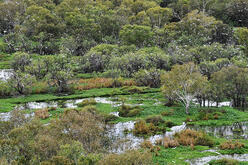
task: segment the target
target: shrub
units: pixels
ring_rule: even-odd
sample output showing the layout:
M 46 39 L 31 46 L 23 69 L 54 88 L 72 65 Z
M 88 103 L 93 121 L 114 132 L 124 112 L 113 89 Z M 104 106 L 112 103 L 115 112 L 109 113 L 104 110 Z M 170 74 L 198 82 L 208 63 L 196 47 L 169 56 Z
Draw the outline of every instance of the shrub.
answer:
M 146 135 L 151 134 L 151 131 L 152 133 L 154 127 L 156 127 L 152 124 L 145 124 L 147 123 L 143 120 L 141 120 L 137 122 L 136 121 L 135 126 L 133 132 L 135 135 Z
M 120 89 L 125 92 L 132 93 L 132 94 L 135 93 L 143 93 L 146 88 L 142 87 L 132 86 L 125 86 Z
M 109 78 L 93 78 L 89 79 L 81 79 L 77 82 L 74 83 L 78 83 L 74 86 L 74 89 L 79 90 L 87 90 L 97 88 L 108 88 L 112 87 L 113 81 L 113 79 Z
M 91 98 L 90 99 L 86 99 L 82 101 L 83 102 L 76 104 L 80 107 L 82 107 L 90 105 L 95 105 L 98 103 L 94 100 L 96 99 Z
M 107 123 L 111 121 L 113 121 L 117 119 L 118 119 L 118 117 L 112 114 L 106 114 L 105 113 L 104 118 L 105 123 Z
M 169 139 L 171 138 L 164 137 L 163 139 L 159 139 L 157 142 L 158 145 L 161 145 L 165 147 L 166 148 L 174 148 L 180 145 L 177 140 Z
M 140 70 L 134 74 L 134 78 L 137 85 L 140 86 L 148 86 L 153 88 L 157 88 L 160 87 L 161 83 L 161 78 L 160 80 L 161 75 L 161 71 L 157 69 L 148 69 L 150 70 L 143 69 L 145 70 Z
M 139 120 L 141 121 L 137 121 L 135 124 L 135 126 L 133 130 L 133 133 L 136 135 L 146 136 L 160 133 L 162 132 L 163 134 L 166 130 L 166 127 L 162 127 L 156 126 L 152 123 L 147 123 L 143 120 Z
M 42 109 L 40 110 L 36 110 L 35 112 L 35 116 L 41 119 L 47 119 L 49 116 L 48 109 Z
M 161 112 L 161 115 L 164 116 L 170 116 L 174 114 L 174 110 L 172 109 L 168 111 L 165 111 Z
M 230 141 L 227 141 L 223 143 L 218 147 L 223 150 L 231 149 L 232 150 L 244 148 L 245 146 L 243 143 L 239 142 L 235 141 L 237 142 L 233 142 L 229 140 Z
M 12 90 L 7 82 L 0 81 L 0 97 L 10 96 L 11 95 L 13 91 Z
M 146 140 L 140 144 L 141 148 L 146 149 L 147 149 L 151 152 L 156 152 L 154 153 L 158 154 L 158 152 L 160 149 L 160 147 L 158 146 L 154 146 L 150 141 Z
M 118 87 L 127 86 L 125 87 L 131 86 L 135 86 L 135 82 L 134 81 L 130 79 L 128 80 L 124 80 L 124 79 L 120 77 L 121 78 L 114 79 L 112 85 L 112 87 Z
M 176 124 L 169 120 L 170 121 L 166 121 L 165 123 L 166 127 L 169 127 L 170 128 L 176 125 Z
M 42 81 L 44 82 L 38 82 L 34 83 L 33 87 L 32 92 L 33 93 L 37 94 L 48 93 L 49 87 L 47 83 L 48 82 Z
M 98 162 L 98 165 L 149 165 L 153 164 L 152 159 L 152 155 L 150 152 L 146 151 L 142 152 L 136 150 L 132 150 L 130 151 L 126 151 L 125 153 L 119 154 L 112 154 L 106 155 L 103 159 Z
M 175 138 L 179 143 L 180 144 L 185 146 L 198 145 L 209 146 L 213 146 L 214 142 L 213 141 L 209 136 L 202 132 L 198 132 L 193 130 L 187 129 L 182 131 L 178 133 L 177 132 L 174 136 Z
M 122 105 L 119 110 L 119 116 L 124 117 L 131 117 L 139 115 L 142 110 L 140 107 L 136 106 L 133 107 L 128 105 L 122 104 Z
M 161 116 L 151 116 L 145 119 L 146 123 L 151 123 L 155 125 L 156 126 L 157 126 L 165 122 L 162 118 Z
M 240 163 L 236 160 L 232 159 L 228 159 L 224 158 L 223 159 L 215 160 L 209 162 L 209 165 L 239 165 Z
M 88 106 L 84 106 L 80 111 L 89 112 L 92 114 L 97 114 L 97 110 L 95 106 L 91 105 L 86 105 Z
M 225 110 L 222 110 L 220 111 L 216 109 L 202 109 L 198 111 L 200 112 L 199 113 L 197 117 L 195 118 L 198 120 L 218 120 L 220 116 L 224 115 L 222 114 L 225 113 Z

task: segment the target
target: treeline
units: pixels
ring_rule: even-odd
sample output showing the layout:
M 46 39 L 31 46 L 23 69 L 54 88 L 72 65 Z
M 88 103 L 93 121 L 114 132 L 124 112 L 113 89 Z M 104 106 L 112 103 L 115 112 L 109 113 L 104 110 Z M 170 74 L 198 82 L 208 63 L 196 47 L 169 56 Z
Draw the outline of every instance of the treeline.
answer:
M 137 49 L 149 46 L 156 46 L 172 53 L 178 50 L 174 47 L 182 47 L 187 50 L 190 46 L 205 45 L 210 45 L 215 42 L 223 44 L 231 44 L 247 46 L 247 31 L 248 21 L 247 17 L 248 13 L 248 0 L 178 0 L 174 1 L 170 0 L 96 0 L 46 0 L 42 1 L 34 0 L 8 0 L 0 2 L 0 32 L 4 39 L 6 45 L 0 48 L 9 53 L 17 51 L 22 51 L 44 55 L 49 54 L 67 53 L 67 54 L 83 56 L 93 47 L 100 44 L 135 45 Z M 235 29 L 231 27 L 244 27 Z
M 30 94 L 34 84 L 41 88 L 38 93 L 55 92 L 67 92 L 71 90 L 69 81 L 78 73 L 100 74 L 101 76 L 116 79 L 120 77 L 134 78 L 136 85 L 155 87 L 161 87 L 161 77 L 167 72 L 172 70 L 174 65 L 180 65 L 192 62 L 197 66 L 197 70 L 211 82 L 215 81 L 216 85 L 226 82 L 231 83 L 233 76 L 226 78 L 227 74 L 223 74 L 217 79 L 217 74 L 233 68 L 236 76 L 241 72 L 246 76 L 248 58 L 248 18 L 248 0 L 153 0 L 155 1 L 141 0 L 52 0 L 41 1 L 31 0 L 9 0 L 0 2 L 0 31 L 1 35 L 0 50 L 5 53 L 11 53 L 13 57 L 11 66 L 15 71 L 8 83 L 0 83 L 0 96 L 19 94 Z M 219 102 L 228 98 L 233 100 L 235 107 L 245 107 L 245 95 L 243 91 L 246 87 L 236 90 L 238 97 L 227 90 L 235 90 L 225 85 L 226 89 L 219 87 L 210 90 L 215 91 L 221 96 L 213 95 L 196 96 L 205 100 L 212 100 Z M 238 88 L 247 80 L 233 80 Z M 225 91 L 223 96 L 221 91 Z

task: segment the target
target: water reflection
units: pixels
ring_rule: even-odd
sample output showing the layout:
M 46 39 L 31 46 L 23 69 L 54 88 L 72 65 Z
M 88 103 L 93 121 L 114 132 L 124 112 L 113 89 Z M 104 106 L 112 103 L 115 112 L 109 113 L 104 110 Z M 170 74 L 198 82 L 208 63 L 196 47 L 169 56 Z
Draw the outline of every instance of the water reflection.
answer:
M 191 160 L 187 160 L 185 161 L 191 164 L 189 165 L 204 165 L 213 160 L 217 160 L 225 158 L 230 159 L 234 159 L 240 161 L 248 161 L 248 154 L 236 154 L 232 155 L 225 155 L 211 156 L 200 158 Z
M 2 81 L 6 81 L 11 77 L 13 70 L 11 69 L 1 69 L 0 72 L 0 80 Z
M 238 139 L 242 138 L 244 139 L 248 139 L 248 122 L 237 122 L 239 123 L 235 123 L 229 126 L 187 126 L 187 128 L 193 129 L 199 131 L 203 131 L 217 137 L 223 137 L 229 139 Z

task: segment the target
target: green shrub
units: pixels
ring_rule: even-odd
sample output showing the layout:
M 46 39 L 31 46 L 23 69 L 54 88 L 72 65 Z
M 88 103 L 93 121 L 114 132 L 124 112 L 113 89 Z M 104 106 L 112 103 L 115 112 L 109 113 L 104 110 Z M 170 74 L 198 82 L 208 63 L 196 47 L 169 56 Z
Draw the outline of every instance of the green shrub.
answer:
M 82 107 L 90 105 L 95 105 L 98 103 L 94 100 L 96 99 L 91 98 L 90 99 L 86 99 L 82 101 L 83 102 L 76 104 L 80 107 Z
M 155 125 L 156 126 L 157 126 L 164 123 L 165 122 L 162 118 L 161 116 L 151 116 L 145 119 L 146 123 L 151 123 Z
M 142 70 L 140 70 L 134 74 L 134 79 L 137 85 L 140 86 L 148 86 L 153 88 L 157 88 L 161 86 L 161 78 L 160 80 L 161 75 L 161 71 L 157 69 L 153 69 L 155 68 L 147 70 L 146 69 Z
M 166 127 L 162 126 L 156 126 L 152 123 L 147 123 L 143 120 L 140 120 L 136 122 L 135 125 L 134 130 L 133 128 L 133 133 L 138 136 L 147 136 L 151 135 L 158 134 L 166 132 Z
M 133 107 L 128 105 L 122 104 L 119 110 L 119 116 L 124 117 L 131 117 L 139 115 L 140 113 L 143 109 L 139 108 L 141 107 L 135 106 Z
M 170 121 L 166 121 L 165 123 L 166 127 L 172 128 L 170 127 L 176 126 L 176 124 L 169 120 Z
M 120 89 L 125 92 L 132 93 L 132 94 L 135 93 L 143 93 L 146 88 L 142 87 L 132 86 L 125 86 Z
M 170 111 L 165 111 L 161 112 L 161 115 L 164 116 L 170 116 L 174 114 L 174 110 L 172 109 L 168 110 Z
M 103 116 L 104 118 L 105 123 L 107 123 L 111 121 L 113 121 L 117 119 L 118 119 L 118 117 L 112 114 L 106 114 Z
M 11 95 L 13 91 L 12 92 L 12 88 L 10 88 L 9 84 L 6 82 L 0 81 L 0 97 L 4 97 L 9 96 Z

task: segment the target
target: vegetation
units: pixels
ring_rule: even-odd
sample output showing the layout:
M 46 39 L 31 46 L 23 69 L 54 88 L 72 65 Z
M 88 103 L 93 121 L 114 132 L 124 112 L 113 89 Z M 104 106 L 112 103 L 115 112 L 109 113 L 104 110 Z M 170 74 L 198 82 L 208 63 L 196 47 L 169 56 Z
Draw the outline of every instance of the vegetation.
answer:
M 240 139 L 227 141 L 224 137 L 215 137 L 206 133 L 188 129 L 184 129 L 169 137 L 164 137 L 155 143 L 148 140 L 150 136 L 164 134 L 179 127 L 173 127 L 184 124 L 192 128 L 207 126 L 213 127 L 248 121 L 247 105 L 248 87 L 248 9 L 248 0 L 242 0 L 96 0 L 0 0 L 0 138 L 0 164 L 50 165 L 65 164 L 71 165 L 120 164 L 134 165 L 143 164 L 189 164 L 186 160 L 219 154 L 241 154 L 248 153 L 247 141 Z M 119 138 L 118 147 L 126 144 L 121 137 L 110 137 L 109 129 L 116 126 L 128 124 L 119 122 L 135 123 L 133 128 L 126 129 L 120 133 L 128 137 L 138 136 L 145 141 L 138 150 L 128 150 L 122 153 L 111 153 L 114 147 L 113 141 Z M 209 164 L 243 164 L 247 163 L 224 159 L 210 162 Z M 234 129 L 235 135 L 243 134 L 242 129 Z M 29 104 L 45 106 L 29 108 Z M 53 101 L 55 106 L 51 106 L 45 102 Z M 107 97 L 102 100 L 95 97 Z M 80 103 L 76 99 L 84 99 Z M 218 151 L 209 152 L 214 149 Z

